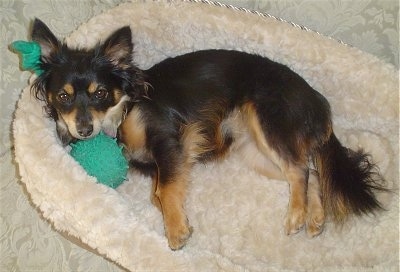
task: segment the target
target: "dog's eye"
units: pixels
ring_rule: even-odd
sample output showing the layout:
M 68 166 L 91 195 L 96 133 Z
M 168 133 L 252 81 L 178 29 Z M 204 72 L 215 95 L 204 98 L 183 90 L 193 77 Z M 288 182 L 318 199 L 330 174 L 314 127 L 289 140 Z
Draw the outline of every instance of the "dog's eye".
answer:
M 95 99 L 101 100 L 105 99 L 108 95 L 108 91 L 107 90 L 103 88 L 100 88 L 96 90 L 94 94 L 94 96 L 97 98 Z
M 62 91 L 57 95 L 57 99 L 62 103 L 66 103 L 70 102 L 70 95 L 63 91 Z

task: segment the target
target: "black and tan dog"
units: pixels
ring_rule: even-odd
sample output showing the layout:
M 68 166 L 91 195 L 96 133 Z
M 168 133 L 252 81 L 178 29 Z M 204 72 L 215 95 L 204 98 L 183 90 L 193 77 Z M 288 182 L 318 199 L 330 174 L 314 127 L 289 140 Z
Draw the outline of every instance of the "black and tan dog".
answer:
M 194 163 L 222 158 L 227 152 L 233 149 L 246 153 L 252 152 L 250 164 L 269 177 L 288 180 L 290 187 L 289 205 L 284 226 L 286 234 L 297 233 L 304 225 L 309 236 L 316 236 L 322 231 L 326 213 L 340 223 L 350 214 L 368 213 L 381 208 L 374 195 L 374 191 L 384 189 L 378 184 L 382 180 L 366 154 L 361 151 L 353 151 L 342 146 L 333 132 L 330 107 L 326 99 L 289 68 L 263 57 L 242 52 L 221 50 L 205 50 L 167 59 L 144 71 L 135 66 L 132 61 L 133 46 L 130 27 L 124 27 L 116 31 L 101 44 L 92 49 L 72 49 L 61 43 L 41 21 L 35 20 L 33 24 L 32 39 L 40 44 L 42 51 L 41 62 L 44 73 L 37 78 L 33 86 L 37 97 L 45 100 L 48 112 L 57 124 L 57 131 L 64 145 L 74 140 L 93 137 L 102 130 L 113 136 L 118 135 L 119 140 L 124 146 L 132 167 L 152 176 L 153 182 L 152 201 L 162 212 L 169 245 L 173 250 L 184 246 L 192 231 L 184 211 L 185 197 L 190 170 Z

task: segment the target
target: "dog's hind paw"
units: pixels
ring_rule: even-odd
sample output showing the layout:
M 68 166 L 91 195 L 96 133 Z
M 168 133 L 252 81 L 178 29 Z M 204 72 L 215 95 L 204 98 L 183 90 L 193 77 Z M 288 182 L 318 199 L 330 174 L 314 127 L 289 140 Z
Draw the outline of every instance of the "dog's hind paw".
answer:
M 285 220 L 285 232 L 287 235 L 291 235 L 296 233 L 300 231 L 303 227 L 305 225 L 306 217 L 306 212 L 304 209 L 300 208 L 301 209 L 293 210 L 289 210 Z
M 322 207 L 314 207 L 310 209 L 310 207 L 309 206 L 308 216 L 306 224 L 306 229 L 307 235 L 310 239 L 317 236 L 323 231 L 324 227 L 325 220 L 324 211 Z

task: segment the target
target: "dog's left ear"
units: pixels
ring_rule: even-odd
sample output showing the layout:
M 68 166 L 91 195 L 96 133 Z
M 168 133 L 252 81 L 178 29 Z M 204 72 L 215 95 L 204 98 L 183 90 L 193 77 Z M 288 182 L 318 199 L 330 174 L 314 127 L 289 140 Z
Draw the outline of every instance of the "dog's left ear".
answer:
M 107 38 L 101 46 L 100 51 L 112 64 L 117 66 L 121 68 L 124 68 L 130 65 L 132 60 L 133 43 L 132 42 L 132 35 L 130 27 L 126 26 L 117 30 Z
M 61 46 L 61 43 L 45 24 L 40 20 L 36 18 L 33 22 L 32 29 L 31 37 L 33 41 L 35 41 L 40 44 L 41 50 L 41 54 L 45 61 L 47 61 L 52 58 L 50 57 L 60 50 Z

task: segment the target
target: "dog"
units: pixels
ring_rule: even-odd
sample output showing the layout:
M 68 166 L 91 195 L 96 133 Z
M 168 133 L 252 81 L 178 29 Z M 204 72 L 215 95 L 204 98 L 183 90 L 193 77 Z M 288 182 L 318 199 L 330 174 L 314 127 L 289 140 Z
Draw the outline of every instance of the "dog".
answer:
M 375 195 L 376 191 L 386 190 L 382 184 L 383 179 L 369 155 L 360 150 L 354 151 L 343 146 L 333 132 L 330 105 L 326 99 L 297 74 L 285 66 L 258 55 L 228 50 L 204 50 L 166 59 L 147 70 L 142 70 L 134 64 L 132 35 L 130 27 L 121 27 L 92 49 L 80 49 L 70 48 L 58 40 L 44 23 L 35 18 L 31 36 L 41 47 L 41 68 L 44 72 L 36 79 L 32 87 L 37 98 L 45 101 L 45 107 L 49 115 L 55 121 L 59 138 L 64 145 L 74 141 L 93 137 L 103 130 L 107 134 L 117 138 L 123 146 L 131 168 L 151 176 L 153 182 L 151 196 L 152 203 L 162 212 L 166 236 L 171 249 L 176 250 L 184 247 L 192 232 L 184 208 L 185 198 L 190 171 L 195 163 L 221 159 L 232 150 L 243 153 L 252 167 L 268 177 L 285 180 L 289 183 L 290 195 L 284 230 L 287 235 L 296 233 L 304 227 L 309 237 L 319 236 L 323 229 L 326 216 L 331 216 L 335 222 L 342 222 L 352 214 L 358 215 L 372 213 L 383 208 Z

